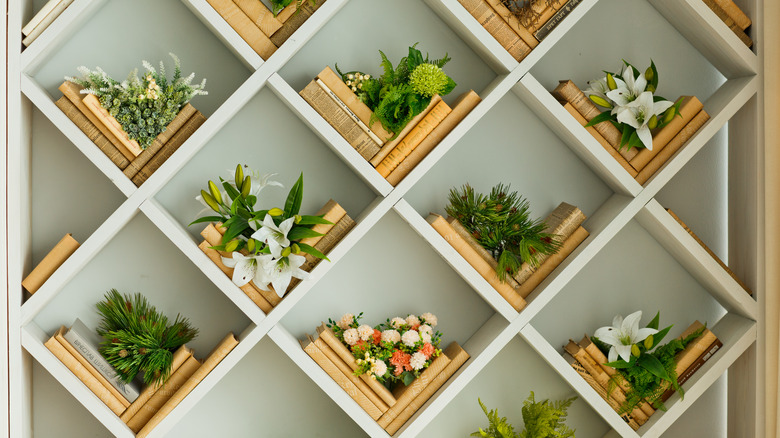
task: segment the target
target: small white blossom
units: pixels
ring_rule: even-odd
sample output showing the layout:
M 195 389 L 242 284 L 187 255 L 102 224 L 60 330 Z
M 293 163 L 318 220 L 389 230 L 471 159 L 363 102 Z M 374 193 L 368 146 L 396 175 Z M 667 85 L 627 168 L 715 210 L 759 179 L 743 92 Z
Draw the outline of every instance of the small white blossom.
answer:
M 365 341 L 369 341 L 369 339 L 371 339 L 373 335 L 373 328 L 367 325 L 361 325 L 356 329 L 358 330 L 358 334 L 361 340 Z
M 401 340 L 403 344 L 409 347 L 413 347 L 416 343 L 420 341 L 420 336 L 418 332 L 413 330 L 409 330 L 402 335 Z
M 396 330 L 386 330 L 382 332 L 381 337 L 381 341 L 384 342 L 390 342 L 394 344 L 400 342 L 401 338 L 401 337 L 400 333 Z
M 352 346 L 356 344 L 360 339 L 357 329 L 351 328 L 346 330 L 345 329 L 343 336 L 344 336 L 344 340 L 348 345 Z
M 411 356 L 410 363 L 411 367 L 415 370 L 420 370 L 424 367 L 427 360 L 426 356 L 421 352 L 416 352 Z

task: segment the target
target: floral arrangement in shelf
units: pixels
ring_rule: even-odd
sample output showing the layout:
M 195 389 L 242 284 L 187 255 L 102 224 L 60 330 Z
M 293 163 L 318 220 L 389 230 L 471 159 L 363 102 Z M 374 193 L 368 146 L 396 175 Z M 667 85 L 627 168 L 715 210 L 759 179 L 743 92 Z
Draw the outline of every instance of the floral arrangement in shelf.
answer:
M 402 58 L 395 68 L 383 52 L 379 50 L 382 60 L 383 75 L 377 77 L 358 71 L 342 72 L 336 63 L 336 69 L 341 78 L 373 113 L 370 120 L 370 126 L 378 120 L 388 132 L 394 133 L 393 140 L 413 118 L 424 111 L 435 94 L 443 96 L 449 93 L 455 88 L 456 84 L 441 68 L 451 60 L 447 55 L 440 59 L 430 60 L 427 55 L 423 58 L 421 51 L 416 48 L 416 42 L 409 50 L 408 56 Z
M 201 195 L 195 198 L 218 215 L 201 216 L 189 225 L 206 222 L 221 222 L 226 229 L 220 245 L 211 247 L 216 250 L 232 253 L 232 258 L 222 257 L 223 264 L 234 269 L 232 280 L 239 287 L 251 282 L 260 289 L 268 291 L 270 286 L 280 298 L 284 296 L 292 278 L 305 279 L 309 274 L 300 268 L 306 260 L 304 254 L 321 259 L 329 259 L 313 246 L 300 242 L 305 239 L 324 235 L 311 229 L 315 224 L 333 224 L 319 216 L 299 215 L 303 194 L 303 173 L 288 193 L 284 208 L 256 209 L 259 193 L 267 186 L 283 187 L 279 182 L 271 180 L 272 174 L 262 175 L 238 164 L 232 179 L 219 178 L 220 186 L 210 180 L 208 184 L 208 190 L 201 190 Z
M 398 382 L 408 386 L 425 369 L 430 365 L 433 359 L 443 353 L 439 348 L 441 333 L 434 330 L 438 321 L 436 316 L 430 313 L 424 313 L 419 316 L 411 314 L 405 318 L 395 317 L 373 328 L 359 322 L 363 314 L 344 314 L 338 322 L 329 319 L 327 326 L 331 328 L 338 339 L 347 346 L 355 358 L 358 366 L 354 373 L 359 376 L 365 374 L 389 387 Z
M 622 134 L 619 147 L 653 149 L 651 130 L 661 128 L 671 122 L 680 112 L 681 99 L 674 103 L 662 97 L 655 95 L 659 81 L 658 71 L 653 61 L 643 74 L 635 67 L 624 60 L 624 67 L 617 73 L 606 72 L 606 77 L 588 82 L 590 88 L 584 91 L 591 101 L 606 110 L 591 120 L 585 127 L 592 126 L 608 120 L 617 127 Z
M 521 432 L 516 433 L 513 426 L 507 421 L 506 417 L 499 417 L 497 410 L 488 410 L 482 402 L 478 400 L 482 409 L 489 421 L 489 426 L 485 431 L 481 428 L 469 436 L 487 438 L 567 438 L 575 436 L 575 430 L 567 427 L 564 423 L 566 419 L 568 409 L 577 397 L 551 402 L 547 400 L 536 402 L 533 390 L 524 402 L 521 410 L 525 428 Z
M 188 319 L 178 315 L 172 323 L 139 293 L 132 295 L 123 295 L 112 288 L 96 306 L 102 318 L 97 329 L 98 334 L 104 339 L 98 350 L 125 383 L 130 383 L 139 373 L 143 373 L 143 379 L 146 384 L 161 383 L 169 377 L 173 358 L 173 351 L 196 337 L 199 331 L 192 327 Z
M 119 122 L 130 139 L 136 141 L 141 149 L 146 149 L 177 115 L 182 107 L 197 95 L 206 95 L 205 87 L 206 78 L 199 84 L 193 85 L 194 73 L 186 77 L 182 76 L 179 58 L 171 53 L 174 63 L 174 71 L 173 78 L 169 80 L 167 76 L 164 63 L 160 60 L 159 71 L 146 61 L 142 61 L 146 72 L 139 78 L 138 69 L 134 69 L 123 82 L 116 81 L 98 66 L 94 71 L 82 66 L 78 68 L 83 77 L 66 77 L 65 79 L 84 87 L 82 93 L 95 95 L 104 109 Z

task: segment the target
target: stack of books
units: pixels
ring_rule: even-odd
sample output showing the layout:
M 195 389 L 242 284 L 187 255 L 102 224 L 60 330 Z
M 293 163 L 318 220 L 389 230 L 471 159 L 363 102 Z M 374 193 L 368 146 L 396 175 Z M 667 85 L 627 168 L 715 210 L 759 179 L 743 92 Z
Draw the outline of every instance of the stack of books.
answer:
M 63 326 L 45 343 L 46 347 L 69 369 L 134 432 L 139 438 L 144 437 L 184 399 L 238 343 L 232 332 L 223 339 L 202 363 L 193 356 L 193 351 L 185 346 L 180 347 L 173 355 L 171 374 L 166 381 L 158 385 L 149 385 L 142 389 L 138 383 L 125 384 L 121 381 L 112 367 L 98 352 L 99 339 L 96 333 L 85 326 L 78 318 L 70 329 Z
M 319 224 L 315 225 L 311 228 L 324 236 L 302 239 L 301 242 L 309 245 L 326 255 L 334 248 L 355 225 L 355 222 L 339 204 L 331 199 L 316 214 L 331 222 L 331 225 Z M 218 251 L 210 248 L 221 244 L 222 236 L 227 229 L 220 223 L 208 225 L 200 234 L 205 239 L 199 244 L 199 248 L 229 277 L 232 278 L 233 269 L 226 266 L 222 261 L 222 257 L 231 258 L 231 253 Z M 267 314 L 282 300 L 270 284 L 267 290 L 262 290 L 250 282 L 240 288 L 245 294 Z M 322 260 L 305 253 L 306 262 L 300 268 L 308 273 Z M 294 278 L 288 287 L 287 291 L 291 290 L 301 281 Z
M 77 84 L 67 81 L 58 88 L 64 95 L 55 103 L 98 148 L 138 187 L 142 184 L 206 121 L 205 117 L 190 104 L 185 105 L 162 133 L 158 135 L 151 145 L 142 150 L 136 141 L 131 140 L 118 121 L 103 108 L 95 94 L 81 94 L 82 87 Z
M 386 131 L 379 122 L 370 123 L 372 112 L 331 68 L 327 67 L 300 92 L 301 96 L 364 158 L 392 185 L 397 185 L 481 100 L 473 90 L 463 94 L 456 102 L 454 108 L 450 108 L 438 95 L 433 97 L 428 107 L 408 123 L 404 129 L 392 140 L 393 134 Z
M 262 58 L 266 60 L 323 4 L 325 0 L 305 1 L 298 7 L 298 1 L 294 0 L 275 17 L 261 0 L 206 0 L 249 46 Z
M 580 209 L 567 203 L 561 203 L 545 220 L 547 227 L 545 232 L 557 235 L 561 246 L 557 253 L 550 256 L 538 256 L 539 265 L 535 268 L 527 263 L 523 264 L 515 275 L 503 281 L 499 279 L 496 273 L 497 262 L 491 253 L 486 250 L 478 243 L 467 229 L 454 218 L 446 218 L 432 212 L 426 219 L 440 235 L 505 299 L 519 312 L 526 306 L 526 298 L 547 276 L 587 238 L 589 234 L 581 225 L 587 217 Z
M 610 122 L 606 121 L 586 128 L 591 135 L 607 150 L 636 181 L 643 185 L 709 120 L 710 116 L 703 109 L 703 104 L 694 96 L 682 96 L 683 101 L 680 107 L 680 117 L 675 117 L 673 121 L 661 128 L 653 130 L 653 150 L 634 148 L 628 151 L 627 147 L 619 148 L 622 136 L 621 131 Z M 602 112 L 570 79 L 561 82 L 551 93 L 577 121 L 583 126 Z
M 732 0 L 703 0 L 706 5 L 711 9 L 747 47 L 752 47 L 753 43 L 752 39 L 747 35 L 746 30 L 752 23 L 750 19 Z
M 38 38 L 41 34 L 74 0 L 49 0 L 27 24 L 22 29 L 23 38 L 22 43 L 25 47 L 30 46 L 34 40 Z
M 624 379 L 616 379 L 612 382 L 612 378 L 617 372 L 614 368 L 604 365 L 608 360 L 602 351 L 589 338 L 586 334 L 578 344 L 571 339 L 565 348 L 564 357 L 570 364 L 599 394 L 616 412 L 620 412 L 620 408 L 626 400 L 626 392 L 631 391 Z M 710 330 L 705 328 L 698 320 L 691 324 L 678 339 L 683 339 L 704 327 L 702 335 L 690 342 L 685 349 L 675 356 L 677 380 L 679 385 L 683 385 L 711 356 L 721 348 L 723 344 Z M 646 400 L 630 412 L 621 414 L 621 418 L 625 421 L 635 430 L 645 423 L 655 411 L 652 404 L 655 400 Z M 675 393 L 675 389 L 669 386 L 657 399 L 664 402 Z
M 528 7 L 528 17 L 521 18 L 509 10 L 502 0 L 459 0 L 463 7 L 518 61 L 522 60 L 579 4 L 582 0 L 530 0 Z
M 31 294 L 34 294 L 63 263 L 78 249 L 79 244 L 69 232 L 64 236 L 46 256 L 41 261 L 22 282 L 22 286 Z
M 427 402 L 432 395 L 469 359 L 469 355 L 454 341 L 409 386 L 400 385 L 390 390 L 378 381 L 369 378 L 365 375 L 355 376 L 354 371 L 358 366 L 355 359 L 347 346 L 340 342 L 330 328 L 323 324 L 316 329 L 317 334 L 300 342 L 304 351 L 382 427 L 391 435 L 395 434 L 414 413 Z

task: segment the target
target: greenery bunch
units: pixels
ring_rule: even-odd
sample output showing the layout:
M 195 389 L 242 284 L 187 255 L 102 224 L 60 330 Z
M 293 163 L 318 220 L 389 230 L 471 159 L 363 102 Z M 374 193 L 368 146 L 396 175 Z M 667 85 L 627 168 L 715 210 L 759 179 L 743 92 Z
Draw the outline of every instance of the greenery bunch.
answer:
M 297 9 L 295 13 L 299 11 L 301 6 L 306 0 L 271 0 L 272 8 L 272 12 L 275 18 L 285 7 L 291 4 L 295 1 Z M 311 6 L 315 6 L 315 0 L 308 0 Z
M 459 189 L 451 189 L 449 195 L 449 204 L 446 208 L 447 214 L 457 219 L 472 235 L 477 242 L 492 254 L 498 263 L 496 271 L 499 279 L 505 280 L 507 274 L 514 276 L 524 261 L 534 266 L 538 266 L 538 256 L 542 254 L 549 255 L 555 253 L 560 247 L 560 243 L 554 234 L 545 233 L 547 226 L 543 220 L 535 220 L 530 217 L 530 203 L 515 191 L 509 191 L 510 187 L 499 184 L 494 187 L 488 195 L 478 193 L 467 183 Z
M 142 371 L 145 384 L 163 383 L 170 375 L 174 350 L 192 340 L 198 334 L 198 330 L 190 325 L 189 320 L 178 315 L 171 325 L 166 316 L 156 310 L 143 295 L 137 293 L 132 296 L 120 294 L 115 288 L 105 294 L 105 300 L 97 303 L 96 307 L 102 318 L 96 331 L 103 339 L 98 351 L 116 370 L 122 381 L 129 383 Z
M 180 109 L 196 95 L 206 95 L 204 78 L 200 84 L 193 85 L 194 73 L 182 78 L 179 58 L 170 53 L 174 61 L 174 74 L 172 79 L 168 79 L 163 61 L 159 65 L 159 71 L 146 61 L 142 61 L 146 72 L 139 78 L 138 69 L 134 69 L 122 83 L 116 81 L 98 66 L 94 71 L 83 66 L 78 68 L 83 77 L 66 77 L 67 80 L 84 87 L 82 93 L 93 94 L 99 99 L 100 103 L 120 124 L 131 140 L 136 140 L 142 149 L 146 149 L 179 113 Z
M 457 85 L 441 68 L 452 59 L 446 54 L 442 59 L 430 60 L 426 53 L 425 59 L 414 44 L 409 49 L 408 56 L 402 58 L 395 68 L 383 52 L 379 51 L 382 61 L 383 74 L 378 78 L 366 75 L 359 71 L 341 72 L 336 63 L 336 69 L 342 79 L 373 112 L 370 124 L 379 121 L 386 131 L 394 133 L 391 139 L 395 138 L 408 123 L 428 106 L 433 96 L 437 94 L 442 96 L 450 93 Z
M 486 438 L 565 438 L 574 437 L 575 430 L 568 428 L 564 423 L 567 416 L 567 410 L 576 399 L 576 396 L 569 399 L 556 401 L 552 403 L 548 400 L 537 402 L 532 390 L 530 396 L 523 402 L 522 415 L 525 427 L 521 432 L 516 433 L 513 426 L 507 421 L 506 417 L 499 417 L 497 409 L 488 411 L 485 405 L 479 400 L 479 404 L 490 422 L 487 430 L 480 429 L 470 436 Z

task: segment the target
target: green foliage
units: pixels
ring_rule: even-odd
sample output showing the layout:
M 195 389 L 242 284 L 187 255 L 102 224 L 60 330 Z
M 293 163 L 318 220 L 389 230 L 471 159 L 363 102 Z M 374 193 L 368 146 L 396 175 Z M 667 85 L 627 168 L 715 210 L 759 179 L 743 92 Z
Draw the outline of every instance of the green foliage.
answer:
M 142 149 L 146 149 L 177 115 L 182 107 L 197 95 L 205 95 L 205 79 L 198 85 L 191 85 L 195 73 L 186 77 L 182 77 L 179 59 L 171 53 L 175 65 L 173 78 L 169 80 L 166 75 L 165 67 L 161 60 L 159 72 L 149 62 L 143 61 L 146 71 L 140 79 L 138 75 L 138 70 L 134 69 L 122 83 L 113 79 L 98 66 L 94 71 L 82 66 L 78 70 L 84 77 L 66 77 L 66 79 L 84 87 L 83 93 L 93 94 L 99 99 L 100 103 L 120 124 L 131 140 L 136 140 Z
M 178 315 L 173 323 L 169 324 L 168 318 L 150 305 L 145 297 L 139 293 L 132 296 L 122 295 L 113 288 L 105 296 L 105 300 L 97 303 L 96 307 L 102 318 L 97 330 L 98 334 L 104 339 L 99 348 L 99 352 L 116 370 L 123 382 L 130 383 L 140 371 L 144 373 L 144 382 L 148 384 L 164 382 L 170 374 L 174 350 L 196 337 L 199 331 L 191 326 L 189 320 Z
M 293 3 L 293 0 L 271 0 L 272 8 L 272 14 L 276 17 L 282 9 Z M 296 12 L 293 14 L 297 14 L 300 10 L 301 5 L 307 0 L 296 0 L 296 4 L 297 8 Z M 315 0 L 309 0 L 310 5 L 313 6 L 315 5 Z
M 488 418 L 489 424 L 487 430 L 480 429 L 476 432 L 473 433 L 469 436 L 487 438 L 515 438 L 518 436 L 514 431 L 514 427 L 508 423 L 506 417 L 499 417 L 497 409 L 488 411 L 485 405 L 478 399 L 480 405 L 483 411 Z
M 486 438 L 565 438 L 574 437 L 575 430 L 568 428 L 564 423 L 567 416 L 567 410 L 576 399 L 576 397 L 565 400 L 560 400 L 552 403 L 548 400 L 536 402 L 533 390 L 523 404 L 522 415 L 525 427 L 521 432 L 516 433 L 505 417 L 499 417 L 497 410 L 488 411 L 484 404 L 479 399 L 479 404 L 490 422 L 487 430 L 480 429 L 475 432 L 470 436 Z
M 514 276 L 524 261 L 538 267 L 538 255 L 543 254 L 549 255 L 556 252 L 560 247 L 559 237 L 545 232 L 547 225 L 541 220 L 530 219 L 530 206 L 528 201 L 514 191 L 510 192 L 509 187 L 502 184 L 495 186 L 487 196 L 476 192 L 468 183 L 460 189 L 451 189 L 449 195 L 449 204 L 446 208 L 446 213 L 455 218 L 470 232 L 477 242 L 492 254 L 498 263 L 496 271 L 499 279 L 505 280 L 507 274 Z

